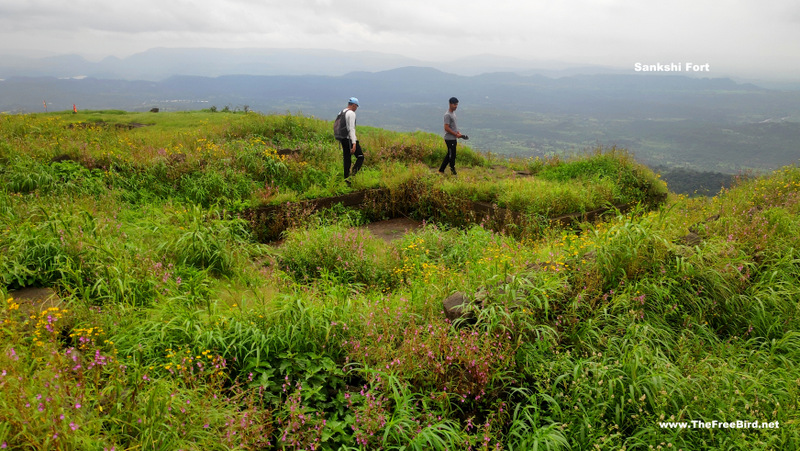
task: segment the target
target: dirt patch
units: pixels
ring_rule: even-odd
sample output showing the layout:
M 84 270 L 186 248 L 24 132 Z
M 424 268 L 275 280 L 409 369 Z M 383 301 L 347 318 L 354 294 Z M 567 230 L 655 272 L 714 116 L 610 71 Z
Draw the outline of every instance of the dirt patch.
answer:
M 423 222 L 407 218 L 397 218 L 375 222 L 362 226 L 362 228 L 366 229 L 374 236 L 388 243 L 395 240 L 400 239 L 407 233 L 423 228 Z M 284 242 L 283 238 L 278 240 L 270 241 L 267 244 L 274 248 L 280 248 Z
M 388 242 L 402 238 L 405 234 L 422 228 L 423 224 L 422 222 L 408 218 L 398 218 L 371 223 L 365 226 L 364 227 L 372 233 L 376 237 Z
M 52 288 L 26 287 L 9 293 L 9 297 L 16 303 L 19 304 L 20 319 L 28 318 L 32 315 L 36 315 L 50 308 L 59 308 L 63 302 L 56 292 Z

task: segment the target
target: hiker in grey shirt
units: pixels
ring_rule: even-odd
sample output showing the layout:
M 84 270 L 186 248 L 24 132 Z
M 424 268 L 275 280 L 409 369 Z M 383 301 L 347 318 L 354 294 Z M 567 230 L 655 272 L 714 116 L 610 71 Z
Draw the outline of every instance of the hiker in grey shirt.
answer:
M 456 159 L 457 138 L 467 139 L 466 135 L 461 134 L 458 130 L 455 112 L 458 106 L 459 100 L 455 97 L 449 98 L 449 109 L 444 115 L 444 129 L 445 133 L 444 138 L 447 149 L 446 155 L 439 169 L 440 174 L 444 172 L 449 163 L 452 174 L 456 175 L 455 163 Z

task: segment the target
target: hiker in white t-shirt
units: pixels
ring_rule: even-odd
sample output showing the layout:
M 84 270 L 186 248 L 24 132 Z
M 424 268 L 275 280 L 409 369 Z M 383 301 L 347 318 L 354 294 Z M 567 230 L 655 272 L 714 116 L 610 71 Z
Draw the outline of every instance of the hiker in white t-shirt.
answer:
M 344 178 L 348 185 L 350 184 L 349 176 L 356 174 L 360 169 L 364 160 L 364 155 L 356 135 L 356 111 L 359 105 L 358 99 L 352 96 L 348 101 L 347 108 L 343 110 L 345 117 L 347 132 L 347 137 L 338 140 L 342 144 L 343 158 Z M 356 161 L 352 168 L 351 174 L 352 155 L 355 155 Z

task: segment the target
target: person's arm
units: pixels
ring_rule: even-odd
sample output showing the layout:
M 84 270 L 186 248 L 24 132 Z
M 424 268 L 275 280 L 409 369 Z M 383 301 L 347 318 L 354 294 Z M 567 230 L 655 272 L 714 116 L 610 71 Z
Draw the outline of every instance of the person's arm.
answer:
M 444 129 L 446 133 L 456 136 L 457 138 L 461 138 L 462 134 L 459 132 L 453 131 L 449 124 L 447 123 L 444 124 Z
M 356 115 L 354 111 L 349 111 L 345 113 L 345 118 L 347 123 L 348 135 L 352 145 L 355 150 L 355 144 L 357 140 L 356 131 Z

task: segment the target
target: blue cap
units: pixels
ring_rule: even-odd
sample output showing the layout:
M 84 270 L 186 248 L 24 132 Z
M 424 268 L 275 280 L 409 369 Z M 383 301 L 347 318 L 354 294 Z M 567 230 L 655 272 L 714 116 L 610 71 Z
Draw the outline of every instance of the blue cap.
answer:
M 351 97 L 350 99 L 349 97 L 348 103 L 352 104 L 359 105 L 359 102 L 357 98 L 355 97 Z

